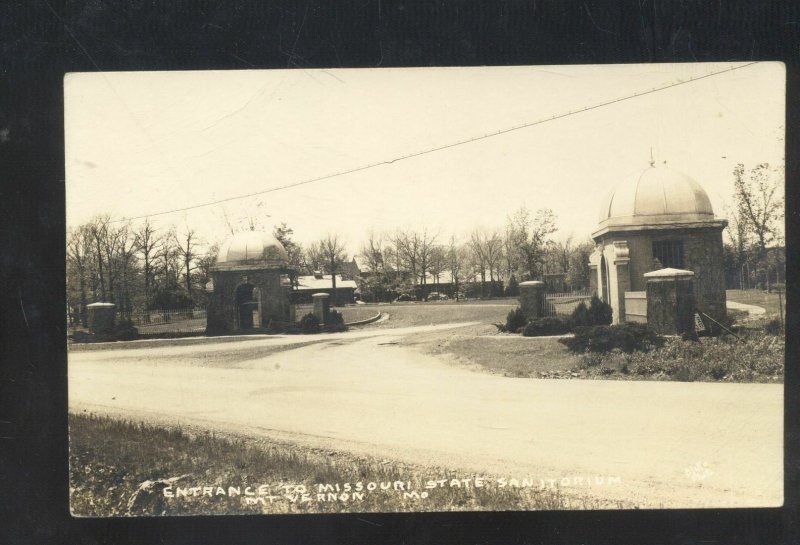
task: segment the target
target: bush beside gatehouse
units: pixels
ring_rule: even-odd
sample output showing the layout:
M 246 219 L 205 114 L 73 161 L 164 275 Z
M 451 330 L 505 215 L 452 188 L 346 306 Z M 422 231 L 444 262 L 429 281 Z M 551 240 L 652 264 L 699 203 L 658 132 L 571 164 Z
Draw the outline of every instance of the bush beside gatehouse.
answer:
M 597 296 L 593 296 L 588 307 L 583 301 L 579 303 L 570 316 L 556 316 L 552 305 L 547 309 L 549 316 L 529 320 L 520 306 L 508 313 L 505 324 L 494 324 L 500 332 L 520 333 L 524 336 L 535 336 L 558 335 L 572 332 L 578 327 L 585 327 L 611 324 L 613 310 L 610 305 L 601 301 Z

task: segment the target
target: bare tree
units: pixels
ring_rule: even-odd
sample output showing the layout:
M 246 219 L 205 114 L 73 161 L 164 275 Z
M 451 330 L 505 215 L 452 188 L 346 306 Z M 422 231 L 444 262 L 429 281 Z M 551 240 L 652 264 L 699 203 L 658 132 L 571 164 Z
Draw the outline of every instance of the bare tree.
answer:
M 346 261 L 347 256 L 343 242 L 338 235 L 329 233 L 325 238 L 319 241 L 318 246 L 324 268 L 331 276 L 334 302 L 337 300 L 336 273 L 339 271 L 342 265 Z
M 322 251 L 319 241 L 315 243 L 311 244 L 306 248 L 305 255 L 305 261 L 310 273 L 314 273 L 317 271 L 321 271 L 324 269 Z
M 503 238 L 495 231 L 489 231 L 485 229 L 476 229 L 471 233 L 469 243 L 473 256 L 473 260 L 481 279 L 481 290 L 482 296 L 490 295 L 494 294 L 496 275 L 499 276 L 503 255 Z M 490 288 L 488 294 L 485 288 L 487 271 L 489 275 L 489 284 Z
M 361 251 L 361 255 L 370 272 L 377 274 L 385 271 L 386 262 L 383 237 L 370 230 L 367 237 L 366 241 L 362 246 Z
M 398 231 L 393 239 L 398 268 L 398 271 L 404 264 L 408 269 L 414 282 L 418 277 L 419 247 L 420 241 L 418 235 L 415 233 L 404 232 Z
M 426 229 L 423 229 L 422 233 L 413 233 L 413 237 L 416 239 L 416 243 L 418 258 L 420 280 L 419 284 L 424 286 L 427 281 L 427 274 L 429 271 L 432 251 L 438 234 L 430 235 Z
M 110 218 L 107 215 L 95 217 L 88 226 L 90 236 L 93 244 L 97 270 L 97 278 L 99 282 L 101 300 L 106 301 L 107 296 L 106 289 L 106 283 L 104 271 L 104 260 L 103 255 L 104 241 L 107 236 Z
M 179 273 L 181 266 L 180 250 L 177 246 L 178 237 L 174 226 L 171 226 L 163 236 L 155 254 L 155 261 L 156 283 L 165 289 L 170 289 L 178 286 Z
M 467 252 L 464 247 L 457 242 L 455 237 L 451 236 L 446 252 L 447 268 L 451 274 L 456 299 L 458 302 L 460 295 L 460 289 L 464 279 L 465 268 L 465 264 L 467 260 Z
M 154 226 L 150 223 L 149 219 L 145 219 L 144 223 L 134 232 L 134 247 L 142 259 L 143 269 L 144 307 L 148 310 L 151 300 L 151 292 L 154 279 L 154 262 L 159 247 L 162 243 L 162 238 L 158 233 Z
M 434 281 L 434 290 L 439 291 L 440 276 L 447 268 L 447 260 L 446 249 L 440 245 L 432 245 L 430 252 L 429 263 L 428 268 Z
M 479 274 L 481 283 L 481 297 L 486 296 L 485 289 L 487 263 L 486 248 L 483 240 L 483 236 L 480 230 L 476 229 L 470 234 L 469 247 L 471 251 L 471 258 L 474 270 Z
M 502 237 L 504 271 L 506 280 L 509 280 L 520 268 L 520 250 L 519 237 L 511 218 L 509 217 L 506 224 Z
M 67 272 L 68 284 L 77 281 L 79 311 L 78 309 L 79 320 L 84 327 L 88 327 L 87 316 L 87 282 L 93 259 L 92 235 L 89 225 L 82 225 L 77 228 L 70 230 L 67 239 Z
M 133 309 L 133 304 L 131 294 L 131 285 L 134 279 L 135 273 L 135 261 L 134 257 L 136 252 L 135 239 L 131 234 L 130 223 L 125 223 L 118 230 L 117 256 L 115 260 L 117 273 L 121 284 L 117 300 L 119 309 L 127 319 L 130 319 L 130 315 Z
M 187 293 L 191 296 L 192 292 L 192 272 L 196 267 L 195 258 L 196 260 L 196 248 L 199 242 L 195 230 L 187 227 L 179 236 L 177 232 L 174 233 L 176 245 L 175 247 L 177 254 L 181 261 L 185 284 Z

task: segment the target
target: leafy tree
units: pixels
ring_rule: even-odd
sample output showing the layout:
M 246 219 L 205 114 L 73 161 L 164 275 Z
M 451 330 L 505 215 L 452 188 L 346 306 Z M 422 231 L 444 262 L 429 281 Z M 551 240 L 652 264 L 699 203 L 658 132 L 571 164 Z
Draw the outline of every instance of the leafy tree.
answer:
M 748 171 L 741 162 L 734 168 L 734 195 L 736 206 L 736 214 L 734 218 L 736 225 L 736 231 L 729 231 L 729 237 L 732 233 L 738 250 L 745 241 L 741 239 L 741 230 L 745 229 L 753 234 L 757 262 L 762 268 L 767 268 L 767 248 L 781 238 L 780 225 L 784 217 L 784 201 L 780 193 L 783 177 L 777 169 L 770 168 L 769 163 L 760 163 Z M 770 275 L 766 274 L 767 282 L 770 283 Z
M 589 259 L 594 250 L 594 242 L 588 241 L 574 247 L 570 253 L 566 280 L 572 290 L 589 288 L 590 283 L 590 276 Z
M 546 245 L 550 236 L 557 231 L 555 224 L 555 216 L 550 209 L 540 209 L 532 216 L 527 208 L 521 207 L 509 219 L 510 225 L 513 232 L 512 236 L 513 244 L 519 253 L 519 259 L 524 277 L 528 280 L 534 279 L 539 275 L 540 265 L 544 258 Z
M 301 245 L 291 239 L 295 231 L 284 222 L 279 225 L 276 225 L 273 230 L 273 234 L 278 241 L 282 244 L 288 255 L 288 263 L 289 267 L 297 271 L 304 270 L 306 265 L 305 262 L 303 249 Z

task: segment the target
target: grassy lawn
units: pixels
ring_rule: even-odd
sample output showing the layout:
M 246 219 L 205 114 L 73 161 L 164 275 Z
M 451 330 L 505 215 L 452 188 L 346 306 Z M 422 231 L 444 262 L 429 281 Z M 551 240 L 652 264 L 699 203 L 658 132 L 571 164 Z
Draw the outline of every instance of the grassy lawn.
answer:
M 423 468 L 386 460 L 367 459 L 342 453 L 298 448 L 294 445 L 258 439 L 221 436 L 206 432 L 195 433 L 83 414 L 70 414 L 70 495 L 72 512 L 78 516 L 125 516 L 158 515 L 429 511 L 494 510 L 544 510 L 607 507 L 594 499 L 567 497 L 556 488 L 522 487 L 498 487 L 498 480 L 486 475 L 482 487 L 475 487 L 475 475 L 436 468 Z M 319 486 L 327 484 L 341 487 L 339 492 L 328 489 L 319 497 Z M 445 485 L 427 486 L 430 480 L 447 480 Z M 470 483 L 454 486 L 453 479 L 470 479 Z M 352 494 L 360 482 L 363 498 Z M 382 490 L 380 483 L 391 483 L 391 487 Z M 345 494 L 345 482 L 353 488 Z M 310 501 L 304 501 L 303 486 Z M 179 497 L 180 489 L 188 493 Z
M 346 323 L 350 323 L 364 320 L 372 318 L 382 310 L 376 306 L 368 305 L 349 305 L 351 306 L 339 307 L 334 309 L 342 314 Z
M 564 345 L 558 343 L 558 338 L 546 337 L 525 337 L 510 334 L 497 335 L 497 329 L 492 325 L 483 325 L 451 331 L 430 333 L 405 338 L 403 344 L 416 347 L 428 354 L 444 357 L 454 363 L 505 376 L 527 378 L 573 378 L 572 373 L 580 375 L 584 371 L 577 369 L 580 362 L 579 357 L 569 353 Z
M 504 322 L 509 311 L 518 306 L 518 301 L 514 299 L 499 300 L 452 302 L 421 302 L 397 303 L 378 305 L 362 305 L 363 308 L 375 309 L 390 315 L 388 320 L 375 324 L 369 327 L 384 327 L 389 328 L 439 324 L 455 322 L 464 322 L 477 321 L 485 323 Z
M 768 315 L 778 316 L 779 312 L 779 297 L 777 293 L 769 293 L 765 291 L 753 289 L 754 290 L 726 290 L 727 299 L 734 302 L 759 306 L 765 308 Z M 784 293 L 781 296 L 784 315 L 786 310 L 786 297 Z
M 573 354 L 554 337 L 524 337 L 517 335 L 497 335 L 494 326 L 488 324 L 449 331 L 420 334 L 406 337 L 402 343 L 441 358 L 450 363 L 467 367 L 478 371 L 523 378 L 633 380 L 782 383 L 784 379 L 784 359 L 785 341 L 783 335 L 769 335 L 764 332 L 762 320 L 749 323 L 748 329 L 739 329 L 737 336 L 701 337 L 698 343 L 677 338 L 668 339 L 663 347 L 647 352 L 624 353 L 616 351 L 606 354 Z

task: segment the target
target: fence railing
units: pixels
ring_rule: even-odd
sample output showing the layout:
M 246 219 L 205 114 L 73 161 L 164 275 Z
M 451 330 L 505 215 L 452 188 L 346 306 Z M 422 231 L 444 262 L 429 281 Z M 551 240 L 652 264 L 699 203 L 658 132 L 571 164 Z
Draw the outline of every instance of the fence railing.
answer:
M 571 315 L 577 306 L 582 302 L 588 306 L 594 292 L 590 290 L 581 290 L 581 291 L 554 293 L 546 293 L 543 312 L 545 316 L 564 316 Z
M 140 334 L 157 333 L 188 332 L 197 332 L 204 331 L 206 327 L 207 315 L 206 309 L 161 309 L 156 310 L 117 314 L 117 320 L 130 320 L 138 330 Z

